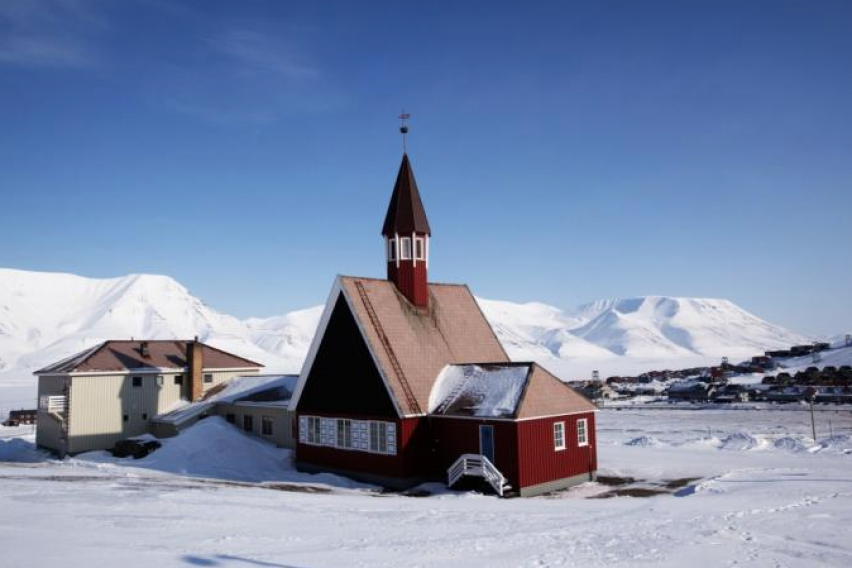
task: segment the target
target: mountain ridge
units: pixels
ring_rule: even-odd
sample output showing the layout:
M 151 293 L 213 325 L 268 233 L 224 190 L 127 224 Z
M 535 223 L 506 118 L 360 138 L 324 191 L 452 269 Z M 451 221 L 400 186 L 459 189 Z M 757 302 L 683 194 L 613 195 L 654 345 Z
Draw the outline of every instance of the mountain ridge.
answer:
M 267 364 L 268 370 L 278 372 L 299 372 L 321 314 L 322 305 L 271 317 L 239 319 L 212 309 L 180 283 L 167 275 L 135 274 L 112 278 L 89 278 L 67 273 L 33 272 L 0 267 L 0 382 L 32 382 L 30 374 L 34 369 L 80 351 L 106 339 L 135 337 L 157 339 L 191 338 L 196 335 L 215 346 Z M 733 360 L 810 339 L 767 322 L 724 299 L 643 296 L 594 301 L 566 311 L 540 302 L 517 303 L 476 298 L 512 359 L 538 361 L 564 379 L 587 378 L 594 368 L 605 374 L 637 373 L 654 368 L 713 364 L 726 355 Z

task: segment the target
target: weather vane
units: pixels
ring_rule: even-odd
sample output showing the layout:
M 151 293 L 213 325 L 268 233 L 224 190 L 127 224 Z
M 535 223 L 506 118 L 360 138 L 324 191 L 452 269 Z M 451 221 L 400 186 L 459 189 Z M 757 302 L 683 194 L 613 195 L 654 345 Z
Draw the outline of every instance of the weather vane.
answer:
M 401 122 L 400 131 L 402 135 L 403 141 L 403 147 L 404 153 L 407 153 L 407 135 L 409 131 L 408 124 L 408 119 L 412 116 L 404 111 L 398 117 Z

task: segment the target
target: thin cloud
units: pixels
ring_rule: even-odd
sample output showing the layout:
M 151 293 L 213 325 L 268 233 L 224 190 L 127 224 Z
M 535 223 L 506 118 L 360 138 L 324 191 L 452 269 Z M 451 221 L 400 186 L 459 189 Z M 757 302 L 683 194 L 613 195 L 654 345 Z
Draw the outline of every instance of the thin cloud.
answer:
M 3 0 L 0 4 L 0 63 L 34 67 L 82 67 L 94 65 L 100 59 L 92 36 L 109 29 L 109 25 L 98 11 L 100 0 Z
M 292 48 L 280 41 L 253 30 L 239 29 L 226 32 L 211 41 L 216 48 L 239 64 L 261 71 L 273 73 L 292 80 L 307 80 L 317 78 L 320 74 L 318 68 L 310 64 Z

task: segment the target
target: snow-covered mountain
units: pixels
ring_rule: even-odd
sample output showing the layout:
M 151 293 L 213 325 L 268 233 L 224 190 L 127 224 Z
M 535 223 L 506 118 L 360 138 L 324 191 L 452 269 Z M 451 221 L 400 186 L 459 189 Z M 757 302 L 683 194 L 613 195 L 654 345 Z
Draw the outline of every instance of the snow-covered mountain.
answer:
M 183 286 L 167 276 L 136 275 L 107 279 L 93 279 L 73 275 L 0 269 L 0 383 L 32 384 L 31 371 L 108 338 L 189 338 L 197 335 L 204 341 L 266 364 L 270 371 L 298 372 L 321 315 L 321 306 L 270 318 L 241 320 L 215 311 L 194 296 Z M 605 376 L 665 367 L 673 368 L 714 363 L 723 355 L 734 359 L 749 357 L 770 348 L 783 348 L 809 339 L 766 322 L 725 300 L 660 297 L 646 297 L 616 300 L 602 300 L 566 312 L 540 303 L 521 304 L 479 299 L 480 304 L 510 355 L 517 360 L 537 360 L 565 379 L 586 378 L 596 368 Z
M 190 294 L 186 288 L 171 278 L 157 275 L 132 275 L 118 278 L 94 279 L 67 274 L 45 273 L 0 269 L 0 381 L 31 381 L 29 374 L 32 370 L 109 338 L 145 338 L 158 339 L 198 337 L 216 346 L 265 363 L 275 371 L 298 372 L 319 319 L 321 308 L 314 308 L 264 320 L 254 319 L 244 321 L 215 311 Z
M 677 368 L 715 364 L 725 355 L 732 361 L 749 358 L 768 349 L 786 348 L 793 344 L 810 342 L 808 338 L 762 320 L 727 300 L 651 296 L 597 301 L 565 312 L 540 303 L 518 304 L 485 300 L 478 300 L 513 359 L 535 359 L 565 379 L 588 378 L 592 370 L 599 370 L 602 375 L 635 374 L 652 369 Z

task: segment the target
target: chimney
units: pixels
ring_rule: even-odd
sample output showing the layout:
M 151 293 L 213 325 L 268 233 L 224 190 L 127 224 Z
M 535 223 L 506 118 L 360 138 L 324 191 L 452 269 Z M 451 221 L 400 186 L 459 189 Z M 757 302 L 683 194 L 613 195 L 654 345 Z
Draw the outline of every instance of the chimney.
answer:
M 149 345 L 148 341 L 141 341 L 140 344 L 139 349 L 140 355 L 144 358 L 149 358 L 150 356 Z
M 200 400 L 203 394 L 203 366 L 202 345 L 196 336 L 194 340 L 187 342 L 186 356 L 187 368 L 187 380 L 189 387 L 189 401 L 194 402 Z

